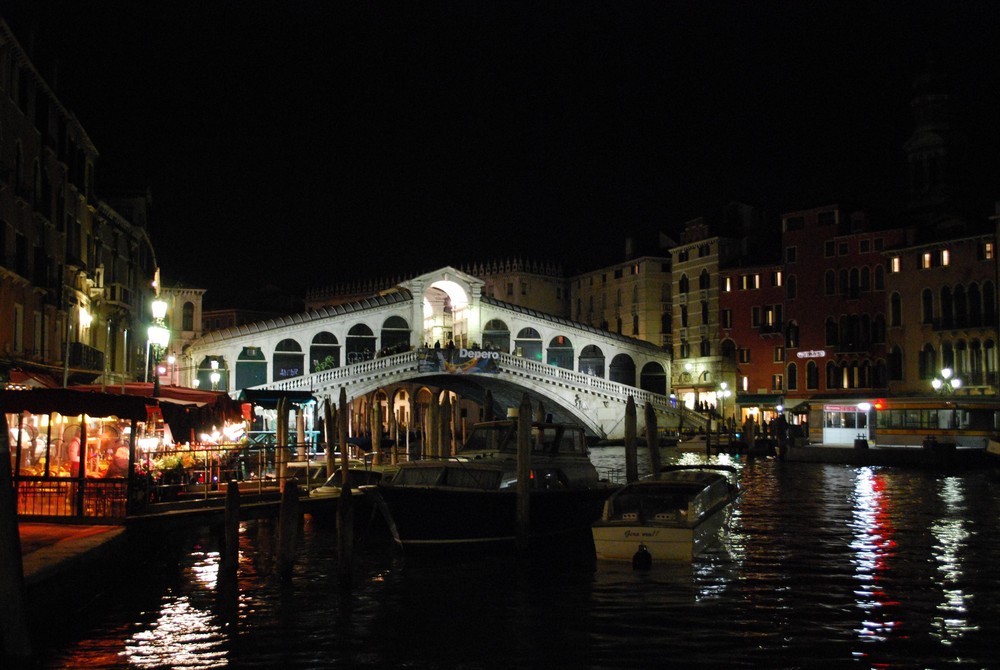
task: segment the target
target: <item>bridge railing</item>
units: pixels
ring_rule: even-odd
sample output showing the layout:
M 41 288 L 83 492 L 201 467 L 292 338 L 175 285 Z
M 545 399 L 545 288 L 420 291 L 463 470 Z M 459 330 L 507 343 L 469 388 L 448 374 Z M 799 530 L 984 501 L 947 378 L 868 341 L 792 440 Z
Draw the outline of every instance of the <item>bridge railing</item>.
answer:
M 630 395 L 641 408 L 647 401 L 658 411 L 669 414 L 683 415 L 686 423 L 693 426 L 704 422 L 704 417 L 681 406 L 672 405 L 669 397 L 603 378 L 507 354 L 501 353 L 499 362 L 500 372 L 519 373 L 536 378 L 556 382 L 568 387 L 597 394 L 625 403 Z M 418 353 L 415 350 L 377 358 L 271 383 L 268 388 L 279 390 L 293 390 L 312 389 L 362 381 L 373 376 L 416 371 L 418 364 Z

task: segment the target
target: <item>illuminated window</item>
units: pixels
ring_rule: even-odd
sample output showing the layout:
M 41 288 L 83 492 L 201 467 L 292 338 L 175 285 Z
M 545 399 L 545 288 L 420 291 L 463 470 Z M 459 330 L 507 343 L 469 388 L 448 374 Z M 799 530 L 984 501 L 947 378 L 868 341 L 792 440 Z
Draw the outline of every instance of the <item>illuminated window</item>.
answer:
M 774 272 L 772 278 L 772 286 L 777 287 L 781 287 L 783 284 L 783 278 L 781 270 Z
M 993 242 L 986 242 L 984 248 L 984 260 L 993 260 L 995 256 L 995 247 Z
M 927 269 L 932 267 L 932 256 L 930 252 L 924 252 L 921 257 L 921 269 Z
M 901 262 L 900 257 L 896 256 L 891 258 L 890 263 L 890 272 L 895 273 L 899 273 L 901 270 Z
M 941 266 L 948 266 L 950 263 L 950 251 L 946 249 L 941 251 Z
M 732 277 L 725 277 L 723 283 L 723 288 L 724 292 L 732 292 Z

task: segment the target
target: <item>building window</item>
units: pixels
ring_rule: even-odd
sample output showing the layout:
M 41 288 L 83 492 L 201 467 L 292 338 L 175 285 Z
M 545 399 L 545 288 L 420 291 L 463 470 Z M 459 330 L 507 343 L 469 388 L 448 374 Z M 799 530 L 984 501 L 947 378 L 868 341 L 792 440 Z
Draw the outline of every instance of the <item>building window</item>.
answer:
M 639 333 L 639 319 L 638 315 L 633 315 L 633 321 L 632 334 L 638 337 Z
M 941 266 L 950 266 L 950 252 L 947 248 L 940 251 L 940 260 Z
M 772 272 L 771 279 L 772 287 L 781 287 L 783 284 L 783 278 L 782 271 L 779 270 Z
M 786 297 L 789 299 L 795 299 L 797 296 L 797 285 L 796 278 L 794 275 L 790 275 L 786 283 Z
M 864 254 L 870 252 L 871 241 L 866 239 L 864 240 L 860 240 L 859 245 L 859 252 Z
M 807 389 L 812 390 L 819 390 L 819 367 L 814 361 L 810 361 L 807 365 Z
M 774 374 L 772 377 L 771 389 L 775 391 L 779 391 L 783 390 L 783 375 L 779 374 Z
M 689 282 L 688 278 L 686 274 L 682 274 L 679 280 L 679 293 L 684 294 L 688 293 L 689 289 Z
M 824 257 L 833 257 L 835 254 L 835 243 L 831 240 L 829 240 L 824 243 Z
M 796 262 L 797 248 L 793 246 L 786 248 L 786 263 L 792 263 Z
M 981 248 L 981 260 L 994 260 L 995 256 L 995 244 L 992 242 L 986 242 Z
M 514 286 L 512 282 L 508 282 L 506 286 L 506 293 L 509 297 L 514 295 Z
M 731 292 L 733 289 L 733 284 L 732 277 L 727 276 L 723 278 L 723 292 Z
M 749 349 L 738 349 L 738 356 L 740 364 L 745 364 L 750 363 L 751 353 Z
M 899 273 L 901 270 L 901 260 L 899 256 L 895 256 L 890 259 L 890 273 Z
M 780 346 L 774 346 L 774 362 L 784 362 L 785 359 L 784 354 L 784 347 Z
M 788 390 L 797 390 L 797 367 L 795 363 L 790 363 L 787 367 L 787 374 Z
M 838 245 L 838 255 L 844 256 L 848 255 L 849 251 L 849 245 L 845 242 L 840 242 Z
M 700 356 L 705 357 L 711 356 L 711 344 L 709 340 L 703 338 L 700 345 Z
M 831 268 L 825 271 L 824 280 L 824 291 L 826 295 L 834 295 L 836 292 L 836 278 L 835 273 Z
M 758 305 L 751 308 L 751 326 L 755 328 L 760 326 L 761 320 L 761 309 Z
M 733 322 L 732 309 L 723 309 L 721 313 L 721 324 L 723 328 L 727 329 L 731 329 L 733 326 Z
M 893 293 L 890 302 L 890 326 L 901 326 L 901 296 L 897 293 Z
M 928 269 L 932 267 L 932 255 L 930 252 L 926 252 L 921 255 L 921 269 Z

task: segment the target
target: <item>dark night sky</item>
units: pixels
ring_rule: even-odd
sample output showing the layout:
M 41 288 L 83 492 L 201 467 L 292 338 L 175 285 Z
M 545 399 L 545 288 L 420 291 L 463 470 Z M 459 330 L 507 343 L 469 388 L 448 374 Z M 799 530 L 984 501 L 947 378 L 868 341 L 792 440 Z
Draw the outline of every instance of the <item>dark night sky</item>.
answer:
M 107 194 L 119 186 L 151 186 L 154 200 L 152 232 L 165 280 L 225 292 L 238 281 L 269 282 L 297 292 L 311 285 L 386 276 L 511 256 L 555 260 L 572 272 L 620 261 L 627 234 L 676 233 L 684 221 L 738 199 L 780 212 L 838 202 L 886 209 L 897 201 L 903 172 L 902 145 L 911 131 L 910 82 L 931 46 L 956 78 L 975 181 L 987 203 L 1000 198 L 1000 67 L 1000 2 L 811 2 L 807 1 L 577 2 L 350 3 L 321 0 L 246 1 L 184 0 L 2 0 L 0 14 L 37 18 L 36 51 L 60 56 L 56 93 L 81 121 L 100 151 L 98 189 Z

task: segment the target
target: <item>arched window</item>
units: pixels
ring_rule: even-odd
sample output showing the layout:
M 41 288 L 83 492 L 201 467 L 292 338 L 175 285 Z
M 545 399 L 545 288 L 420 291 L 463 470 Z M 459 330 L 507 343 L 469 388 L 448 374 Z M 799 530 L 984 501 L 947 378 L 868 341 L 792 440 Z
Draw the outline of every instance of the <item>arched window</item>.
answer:
M 920 355 L 918 375 L 920 380 L 929 380 L 934 378 L 937 374 L 936 353 L 932 344 L 929 343 L 924 345 Z
M 792 390 L 797 390 L 797 365 L 794 363 L 788 363 L 786 371 L 786 380 L 787 390 L 794 391 Z
M 547 361 L 548 365 L 570 370 L 573 370 L 575 356 L 573 346 L 569 338 L 560 335 L 553 338 L 549 343 L 547 353 Z
M 890 302 L 890 326 L 898 327 L 902 325 L 901 321 L 902 307 L 900 294 L 894 292 L 891 297 Z
M 825 325 L 826 336 L 826 340 L 825 344 L 828 346 L 836 346 L 839 344 L 838 337 L 838 326 L 832 317 L 827 317 Z
M 807 364 L 806 377 L 807 389 L 812 390 L 819 390 L 819 367 L 815 361 L 809 361 Z
M 888 362 L 888 373 L 890 381 L 903 381 L 903 356 L 901 348 L 897 345 L 894 345 L 889 353 Z
M 364 323 L 352 326 L 348 333 L 346 340 L 346 360 L 347 364 L 353 364 L 373 359 L 376 352 L 376 338 L 371 328 Z
M 406 352 L 410 347 L 410 329 L 406 320 L 400 316 L 394 315 L 386 319 L 382 326 L 381 335 L 380 350 L 382 354 L 387 355 Z
M 836 292 L 836 283 L 835 274 L 832 269 L 828 269 L 825 273 L 824 277 L 825 295 L 834 295 Z
M 967 296 L 969 313 L 969 322 L 971 326 L 978 327 L 983 325 L 983 313 L 982 298 L 978 284 L 972 283 L 969 288 Z
M 933 323 L 933 292 L 928 288 L 924 288 L 921 295 L 922 315 L 922 323 L 929 324 Z
M 885 267 L 882 265 L 876 265 L 874 273 L 874 287 L 876 291 L 881 291 L 885 290 Z
M 605 373 L 605 357 L 603 351 L 598 347 L 594 345 L 587 345 L 580 353 L 578 366 L 578 371 L 582 373 L 603 378 Z
M 183 304 L 182 309 L 182 330 L 185 331 L 191 332 L 195 330 L 194 325 L 194 304 L 189 301 Z
M 837 367 L 833 361 L 828 361 L 826 367 L 826 389 L 834 389 L 838 388 L 838 384 Z
M 304 368 L 304 355 L 301 347 L 296 340 L 288 338 L 280 341 L 275 348 L 273 359 L 274 380 L 278 380 L 301 376 L 306 372 Z
M 709 314 L 709 303 L 706 301 L 701 301 L 701 324 L 708 325 L 710 321 Z
M 492 319 L 486 323 L 483 329 L 483 347 L 487 349 L 496 350 L 506 353 L 510 353 L 510 332 L 509 328 L 505 322 L 499 319 Z
M 958 327 L 966 327 L 969 325 L 968 318 L 968 305 L 964 286 L 960 284 L 955 287 L 953 297 L 955 324 Z
M 703 269 L 699 276 L 699 289 L 704 290 L 710 288 L 710 276 L 707 270 Z
M 335 335 L 329 332 L 323 331 L 316 334 L 313 339 L 310 348 L 310 372 L 316 372 L 336 368 L 340 366 L 340 348 L 339 343 Z
M 860 284 L 860 288 L 862 292 L 871 292 L 871 272 L 870 267 L 866 266 L 861 268 Z
M 952 293 L 950 287 L 944 285 L 941 289 L 940 311 L 941 309 L 941 321 L 942 327 L 947 328 L 953 327 L 954 321 L 954 307 L 952 299 Z
M 785 345 L 786 349 L 798 348 L 799 344 L 799 327 L 796 321 L 793 320 L 788 323 L 785 334 Z
M 679 293 L 686 294 L 689 290 L 689 282 L 688 278 L 686 274 L 682 274 L 679 280 Z
M 711 356 L 711 342 L 706 338 L 702 338 L 700 345 L 700 355 L 705 357 Z

